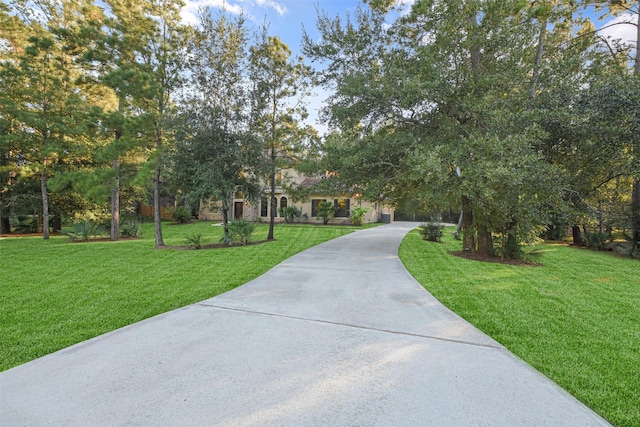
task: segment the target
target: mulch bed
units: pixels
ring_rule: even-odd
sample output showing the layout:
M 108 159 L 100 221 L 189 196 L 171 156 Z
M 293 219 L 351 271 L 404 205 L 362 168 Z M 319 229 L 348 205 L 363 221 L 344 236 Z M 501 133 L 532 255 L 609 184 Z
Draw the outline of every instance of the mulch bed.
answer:
M 484 256 L 474 252 L 464 251 L 449 251 L 448 253 L 451 255 L 466 259 L 477 261 L 510 265 L 527 266 L 542 266 L 542 264 L 534 262 L 522 260 L 517 260 L 503 259 L 499 257 L 490 257 Z
M 10 238 L 17 237 L 15 238 L 26 237 L 42 237 L 44 233 L 40 232 L 38 233 L 18 233 L 0 234 L 0 237 L 5 238 Z M 65 234 L 58 232 L 52 232 L 51 231 L 50 236 L 61 236 Z
M 197 249 L 195 247 L 188 245 L 175 246 L 171 246 L 165 245 L 156 249 L 181 250 L 193 250 L 216 249 L 221 249 L 233 247 L 244 246 L 249 246 L 258 245 L 276 240 L 262 240 L 260 241 L 254 241 L 250 242 L 245 245 L 238 243 L 225 244 L 225 243 L 206 244 Z

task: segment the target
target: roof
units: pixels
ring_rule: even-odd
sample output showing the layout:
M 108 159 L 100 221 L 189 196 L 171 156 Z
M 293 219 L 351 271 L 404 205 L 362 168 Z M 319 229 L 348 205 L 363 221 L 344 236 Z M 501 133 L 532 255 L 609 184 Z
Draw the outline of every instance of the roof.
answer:
M 312 188 L 322 180 L 322 178 L 305 178 L 300 184 L 299 186 L 301 187 L 308 188 Z

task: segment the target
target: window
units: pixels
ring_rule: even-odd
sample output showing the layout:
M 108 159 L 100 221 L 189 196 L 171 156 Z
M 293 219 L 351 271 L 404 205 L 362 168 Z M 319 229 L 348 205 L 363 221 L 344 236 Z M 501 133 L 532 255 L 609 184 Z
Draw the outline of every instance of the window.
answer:
M 339 199 L 334 199 L 335 217 L 341 217 L 346 218 L 350 216 L 350 199 L 341 198 Z
M 268 200 L 266 196 L 262 196 L 260 202 L 260 216 L 263 217 L 267 217 L 268 215 Z
M 318 209 L 320 205 L 322 202 L 326 202 L 326 199 L 312 199 L 311 202 L 311 206 L 312 210 L 311 215 L 313 217 L 317 217 L 318 215 Z
M 283 209 L 287 208 L 288 202 L 288 201 L 286 197 L 281 197 L 280 202 L 280 208 Z

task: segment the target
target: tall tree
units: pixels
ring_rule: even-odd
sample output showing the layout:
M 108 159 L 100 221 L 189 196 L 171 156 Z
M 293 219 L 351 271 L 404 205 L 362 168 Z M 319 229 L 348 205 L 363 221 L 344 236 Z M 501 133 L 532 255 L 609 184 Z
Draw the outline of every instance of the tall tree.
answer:
M 162 234 L 160 203 L 165 155 L 168 145 L 173 139 L 170 123 L 176 112 L 174 98 L 182 83 L 181 72 L 186 62 L 186 45 L 191 29 L 181 23 L 180 11 L 184 5 L 183 0 L 153 0 L 145 4 L 145 15 L 155 23 L 152 33 L 144 38 L 144 46 L 136 56 L 141 62 L 142 69 L 147 75 L 146 85 L 136 105 L 140 107 L 150 122 L 149 135 L 154 145 L 154 152 L 151 158 L 151 166 L 153 170 L 153 200 L 155 247 L 165 246 Z
M 348 20 L 343 28 L 338 18 L 332 21 L 324 17 L 319 20 L 322 40 L 316 43 L 307 39 L 306 52 L 315 58 L 329 60 L 326 75 L 336 87 L 336 94 L 331 99 L 331 116 L 335 121 L 344 110 L 352 122 L 341 130 L 360 132 L 360 138 L 370 138 L 378 134 L 395 136 L 377 139 L 379 156 L 368 164 L 388 164 L 397 178 L 389 187 L 396 198 L 410 196 L 429 200 L 433 207 L 447 207 L 461 202 L 463 210 L 463 247 L 490 256 L 493 252 L 493 234 L 525 240 L 546 218 L 543 200 L 553 199 L 556 194 L 554 187 L 537 185 L 541 170 L 546 177 L 555 175 L 533 148 L 539 133 L 518 116 L 527 108 L 533 64 L 531 48 L 539 27 L 530 16 L 527 4 L 516 1 L 492 1 L 458 0 L 444 2 L 423 0 L 414 4 L 411 14 L 399 20 L 386 32 L 381 15 L 387 8 L 376 6 L 372 12 L 358 11 L 355 24 Z M 501 244 L 504 256 L 519 257 L 519 249 L 504 253 L 507 245 Z M 381 181 L 367 174 L 361 178 L 367 182 Z M 396 158 L 387 157 L 393 149 L 399 154 Z M 504 151 L 512 154 L 508 159 L 503 156 Z
M 142 147 L 147 142 L 137 136 L 145 130 L 145 115 L 140 110 L 140 100 L 144 98 L 149 76 L 138 56 L 148 48 L 144 43 L 152 38 L 156 23 L 148 14 L 146 4 L 129 0 L 109 0 L 105 2 L 110 13 L 102 13 L 92 17 L 85 17 L 84 27 L 78 38 L 84 42 L 87 49 L 83 58 L 99 83 L 105 87 L 103 99 L 112 101 L 101 106 L 103 113 L 101 119 L 103 130 L 107 135 L 108 142 L 97 155 L 109 163 L 109 173 L 101 172 L 109 182 L 111 216 L 110 237 L 116 241 L 119 237 L 121 187 L 123 186 L 123 179 L 131 175 L 131 168 L 135 169 L 133 163 L 144 157 Z M 134 161 L 124 165 L 128 158 Z M 123 166 L 128 170 L 123 174 Z
M 190 42 L 188 72 L 190 79 L 182 105 L 184 128 L 178 139 L 176 152 L 173 158 L 173 175 L 185 193 L 185 197 L 192 205 L 208 199 L 216 199 L 222 203 L 223 223 L 226 240 L 230 240 L 228 228 L 230 202 L 234 194 L 240 192 L 247 198 L 257 198 L 260 191 L 256 169 L 261 157 L 261 143 L 249 134 L 247 124 L 249 108 L 247 93 L 248 77 L 247 73 L 248 53 L 247 47 L 249 32 L 242 16 L 233 19 L 223 12 L 214 19 L 208 10 L 204 9 L 200 11 L 200 27 L 195 30 Z
M 585 6 L 595 6 L 595 11 L 604 11 L 606 16 L 619 16 L 624 15 L 630 18 L 623 22 L 613 22 L 593 32 L 598 34 L 607 28 L 620 25 L 628 25 L 635 26 L 635 39 L 632 44 L 627 40 L 610 40 L 600 36 L 599 42 L 604 43 L 608 52 L 614 57 L 622 58 L 621 62 L 629 66 L 629 73 L 640 77 L 640 0 L 589 0 L 585 2 Z M 636 253 L 640 253 L 640 168 L 636 167 L 632 173 L 631 210 L 632 242 Z M 637 165 L 640 161 L 640 140 L 637 133 L 629 141 L 633 155 L 633 163 Z M 621 119 L 630 112 L 619 110 L 618 119 Z M 632 110 L 631 115 L 637 118 L 637 112 Z
M 296 155 L 303 147 L 302 145 L 315 130 L 309 126 L 303 126 L 302 122 L 308 115 L 302 100 L 309 94 L 312 81 L 312 73 L 309 67 L 304 64 L 301 58 L 292 58 L 291 50 L 278 37 L 268 36 L 265 29 L 258 43 L 250 48 L 250 72 L 252 88 L 251 129 L 264 143 L 264 156 L 269 168 L 267 174 L 270 187 L 270 222 L 268 240 L 274 239 L 274 228 L 277 203 L 275 195 L 276 187 L 276 175 L 278 168 L 290 166 L 295 163 Z
M 17 186 L 20 169 L 19 164 L 20 137 L 17 120 L 12 113 L 15 109 L 15 102 L 18 96 L 14 91 L 20 87 L 20 80 L 14 66 L 16 55 L 22 52 L 27 43 L 27 31 L 23 22 L 16 15 L 9 15 L 9 6 L 3 3 L 0 6 L 0 38 L 3 42 L 0 48 L 0 85 L 3 89 L 0 93 L 0 234 L 9 233 L 11 227 L 10 216 L 15 210 L 16 201 L 19 196 Z
M 84 96 L 75 83 L 80 74 L 74 56 L 78 53 L 70 50 L 65 38 L 66 32 L 75 25 L 77 16 L 86 11 L 87 1 L 68 2 L 42 1 L 30 6 L 18 1 L 9 4 L 24 23 L 22 28 L 28 33 L 28 41 L 24 48 L 14 45 L 12 58 L 2 64 L 3 80 L 9 82 L 12 99 L 2 104 L 6 107 L 4 114 L 13 121 L 13 130 L 19 133 L 21 162 L 25 170 L 37 173 L 39 177 L 42 206 L 42 231 L 44 240 L 49 238 L 50 219 L 49 180 L 58 167 L 71 164 L 70 158 L 83 151 L 79 149 L 80 136 L 87 133 L 87 114 L 89 110 Z

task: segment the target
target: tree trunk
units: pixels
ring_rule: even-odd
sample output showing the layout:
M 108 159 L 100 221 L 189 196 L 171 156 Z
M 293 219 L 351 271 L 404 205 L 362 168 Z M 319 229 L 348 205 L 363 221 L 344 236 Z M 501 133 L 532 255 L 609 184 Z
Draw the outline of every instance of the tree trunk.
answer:
M 640 178 L 635 178 L 633 182 L 632 195 L 632 237 L 635 250 L 640 250 Z
M 473 212 L 471 208 L 471 203 L 467 196 L 462 196 L 462 219 L 461 226 L 463 238 L 463 251 L 475 252 L 475 234 L 473 228 Z
M 640 177 L 635 176 L 633 180 L 632 193 L 632 213 L 631 211 L 632 233 L 633 244 L 635 250 L 640 251 Z M 636 76 L 640 76 L 640 4 L 637 4 L 637 11 L 638 19 L 636 25 L 636 54 L 634 66 L 634 73 Z M 636 136 L 633 150 L 636 161 L 640 161 L 640 143 L 636 134 Z M 639 119 L 637 116 L 636 121 Z
M 228 200 L 226 200 L 226 199 L 222 201 L 223 205 L 222 209 L 223 217 L 223 231 L 225 239 L 225 242 L 231 242 L 228 224 L 229 222 L 229 205 Z
M 9 234 L 10 232 L 10 221 L 8 216 L 2 216 L 0 219 L 0 234 Z
M 160 197 L 160 163 L 158 158 L 154 174 L 154 218 L 155 240 L 155 246 L 160 247 L 164 246 L 164 244 L 161 227 Z
M 574 246 L 578 246 L 579 247 L 584 245 L 583 241 L 580 226 L 576 224 L 575 223 L 572 227 L 572 231 L 573 241 Z
M 115 173 L 114 180 L 112 184 L 111 195 L 111 225 L 110 236 L 111 240 L 118 240 L 120 233 L 119 229 L 120 217 L 120 206 L 119 202 L 120 188 L 120 163 L 118 147 L 116 145 L 116 157 L 112 163 L 112 169 Z M 118 110 L 122 118 L 124 116 L 125 104 L 121 95 L 118 100 Z M 123 130 L 120 126 L 115 132 L 114 140 L 115 144 L 123 137 Z
M 62 228 L 62 219 L 60 214 L 56 214 L 53 216 L 52 223 L 52 227 L 54 231 L 60 231 Z
M 507 234 L 507 238 L 503 253 L 503 258 L 517 260 L 522 258 L 522 253 L 517 237 L 517 220 L 513 219 L 508 225 Z
M 43 239 L 48 240 L 50 236 L 49 231 L 49 208 L 47 186 L 47 182 L 46 159 L 43 163 L 43 167 L 41 173 L 41 183 L 42 205 L 42 227 Z
M 538 43 L 536 57 L 534 65 L 533 74 L 531 81 L 529 96 L 529 100 L 532 101 L 535 99 L 535 96 L 541 68 L 541 65 L 545 47 L 546 32 L 547 24 L 548 20 L 546 18 L 540 21 L 540 30 L 538 38 Z
M 487 230 L 486 226 L 479 226 L 477 232 L 478 230 L 478 254 L 482 256 L 489 257 L 493 257 L 495 254 L 493 246 L 493 241 L 491 232 Z
M 270 219 L 269 230 L 267 240 L 274 240 L 274 235 L 275 215 L 277 207 L 277 201 L 275 196 L 276 182 L 276 173 L 275 156 L 275 152 L 272 147 L 272 169 L 270 178 L 271 182 L 270 207 Z
M 111 190 L 111 217 L 110 240 L 116 241 L 119 239 L 120 231 L 119 232 L 120 215 L 119 197 L 120 191 L 120 164 L 119 160 L 114 160 L 112 164 L 112 169 L 115 174 L 114 179 Z
M 461 238 L 462 225 L 463 223 L 464 213 L 462 209 L 461 208 L 456 230 L 453 234 L 456 240 L 460 240 Z M 452 217 L 453 213 L 451 213 Z

